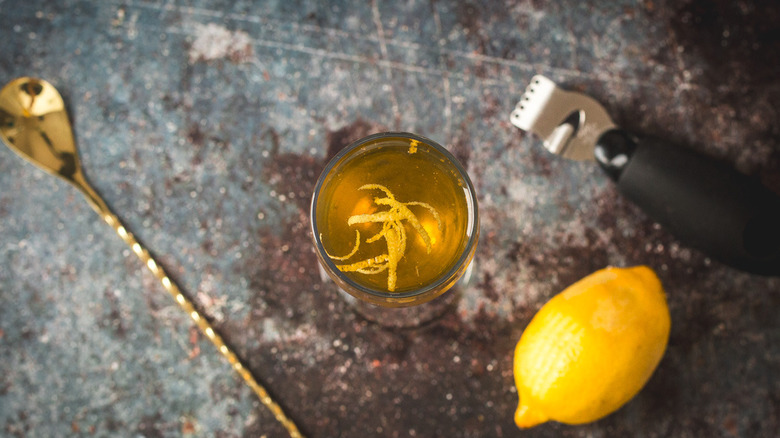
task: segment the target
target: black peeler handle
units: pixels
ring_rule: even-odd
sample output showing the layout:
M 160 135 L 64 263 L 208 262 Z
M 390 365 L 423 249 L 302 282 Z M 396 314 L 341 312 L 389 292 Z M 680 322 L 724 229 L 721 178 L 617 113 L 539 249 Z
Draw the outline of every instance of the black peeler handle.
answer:
M 596 160 L 605 171 L 617 184 L 618 191 L 640 206 L 650 217 L 672 232 L 683 242 L 722 262 L 749 272 L 765 275 L 780 275 L 780 197 L 759 182 L 714 159 L 651 137 L 640 138 L 621 130 L 611 130 L 600 136 L 594 152 Z

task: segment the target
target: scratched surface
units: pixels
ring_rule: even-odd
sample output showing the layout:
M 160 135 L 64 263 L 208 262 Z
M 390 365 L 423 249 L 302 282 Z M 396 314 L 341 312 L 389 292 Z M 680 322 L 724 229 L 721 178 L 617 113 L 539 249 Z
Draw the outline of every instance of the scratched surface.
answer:
M 780 191 L 780 44 L 774 31 L 780 12 L 775 2 L 578 1 L 406 2 L 336 1 L 89 1 L 0 0 L 0 81 L 31 74 L 51 81 L 67 100 L 87 177 L 198 305 L 308 436 L 588 437 L 771 437 L 780 429 L 780 279 L 753 276 L 724 266 L 681 244 L 622 198 L 594 165 L 563 161 L 544 152 L 539 140 L 512 127 L 507 118 L 532 74 L 540 73 L 597 97 L 624 128 L 660 135 L 722 159 Z M 73 188 L 38 171 L 4 148 L 0 152 L 0 436 L 285 436 L 283 430 L 113 231 L 97 218 Z M 446 145 L 467 167 L 479 194 L 482 230 L 473 277 L 449 312 L 420 328 L 396 329 L 376 325 L 357 313 L 319 276 L 308 234 L 307 208 L 312 187 L 328 157 L 357 137 L 387 129 L 413 131 Z M 520 432 L 511 421 L 517 400 L 512 377 L 512 350 L 527 322 L 544 302 L 573 281 L 603 266 L 641 264 L 655 268 L 667 288 L 673 323 L 668 352 L 644 390 L 620 411 L 596 423 L 574 427 L 551 423 Z

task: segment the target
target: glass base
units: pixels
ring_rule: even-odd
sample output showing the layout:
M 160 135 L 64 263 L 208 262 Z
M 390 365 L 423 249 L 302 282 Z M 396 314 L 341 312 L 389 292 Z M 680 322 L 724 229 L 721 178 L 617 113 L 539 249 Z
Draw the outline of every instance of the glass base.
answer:
M 471 281 L 475 263 L 473 259 L 464 274 L 452 288 L 433 300 L 416 306 L 393 308 L 379 306 L 361 300 L 340 289 L 330 278 L 322 267 L 318 265 L 322 281 L 337 288 L 341 297 L 357 315 L 383 327 L 398 329 L 420 327 L 437 319 L 449 312 L 455 311 L 465 288 Z

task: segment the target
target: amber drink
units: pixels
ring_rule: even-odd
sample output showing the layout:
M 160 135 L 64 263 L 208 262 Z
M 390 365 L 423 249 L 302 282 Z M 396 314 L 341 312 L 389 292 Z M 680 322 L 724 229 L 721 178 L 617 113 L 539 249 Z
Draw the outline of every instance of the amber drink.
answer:
M 390 307 L 411 306 L 429 301 L 449 289 L 462 275 L 473 256 L 478 236 L 478 212 L 474 189 L 464 169 L 448 151 L 431 140 L 408 133 L 383 133 L 366 137 L 345 148 L 327 165 L 316 186 L 311 208 L 312 230 L 318 257 L 325 271 L 345 291 L 358 298 L 371 303 Z

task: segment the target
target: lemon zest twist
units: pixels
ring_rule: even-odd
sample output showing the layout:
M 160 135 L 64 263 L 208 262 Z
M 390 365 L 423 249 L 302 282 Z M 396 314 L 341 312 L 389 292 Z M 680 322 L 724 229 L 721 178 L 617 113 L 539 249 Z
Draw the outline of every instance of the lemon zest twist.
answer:
M 429 211 L 436 221 L 440 232 L 443 228 L 439 214 L 433 207 L 426 203 L 416 201 L 404 203 L 398 201 L 389 189 L 382 185 L 376 184 L 365 184 L 357 190 L 380 190 L 387 196 L 380 198 L 374 198 L 373 202 L 379 206 L 385 206 L 390 209 L 368 214 L 351 215 L 346 222 L 350 226 L 359 224 L 382 223 L 382 231 L 364 241 L 369 244 L 383 238 L 386 242 L 387 253 L 349 264 L 337 265 L 337 268 L 343 272 L 355 272 L 371 275 L 388 271 L 387 289 L 391 292 L 395 291 L 397 280 L 397 268 L 406 251 L 407 243 L 407 234 L 403 222 L 407 221 L 421 237 L 426 245 L 426 252 L 430 254 L 432 247 L 431 238 L 416 216 L 408 207 L 413 206 L 422 207 Z M 356 229 L 356 242 L 350 253 L 344 256 L 336 257 L 326 253 L 332 260 L 345 261 L 356 254 L 360 244 L 360 233 Z
M 411 154 L 413 154 L 417 152 L 417 145 L 420 143 L 416 140 L 411 140 L 409 150 L 408 148 L 408 153 Z

